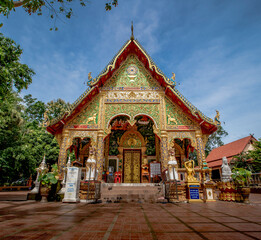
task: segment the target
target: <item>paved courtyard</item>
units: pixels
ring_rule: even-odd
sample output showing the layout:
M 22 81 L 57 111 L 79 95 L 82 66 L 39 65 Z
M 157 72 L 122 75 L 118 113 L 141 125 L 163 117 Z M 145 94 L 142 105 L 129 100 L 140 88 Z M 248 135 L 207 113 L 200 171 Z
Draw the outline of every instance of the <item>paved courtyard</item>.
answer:
M 224 240 L 229 239 L 245 240 L 250 239 L 261 239 L 261 195 L 252 195 L 252 203 L 248 205 L 237 203 L 230 203 L 217 201 L 213 203 L 173 204 L 169 203 L 167 204 L 113 203 L 107 204 L 103 203 L 97 204 L 66 204 L 53 202 L 47 203 L 42 203 L 31 201 L 4 201 L 0 202 L 0 239 L 60 239 L 64 240 L 69 239 L 165 239 L 220 239 Z

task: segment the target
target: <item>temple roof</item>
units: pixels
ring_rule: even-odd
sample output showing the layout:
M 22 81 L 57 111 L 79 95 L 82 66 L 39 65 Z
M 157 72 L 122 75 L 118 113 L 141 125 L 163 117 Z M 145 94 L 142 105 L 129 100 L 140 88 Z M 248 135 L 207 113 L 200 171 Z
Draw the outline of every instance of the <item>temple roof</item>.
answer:
M 115 72 L 126 59 L 130 54 L 135 54 L 138 58 L 143 64 L 145 68 L 149 71 L 151 75 L 165 90 L 165 94 L 180 106 L 184 112 L 201 125 L 203 133 L 210 134 L 217 130 L 217 126 L 212 119 L 207 117 L 202 113 L 192 104 L 175 88 L 175 84 L 173 80 L 166 77 L 164 74 L 154 62 L 149 55 L 141 45 L 138 41 L 131 38 L 123 46 L 99 75 L 95 78 L 90 78 L 88 83 L 89 87 L 70 107 L 66 112 L 62 114 L 57 118 L 52 120 L 47 128 L 48 131 L 53 134 L 58 131 L 62 129 L 63 125 L 69 121 L 84 108 L 86 104 L 92 100 L 94 96 L 95 96 L 100 92 L 100 88 L 104 85 L 106 81 L 112 77 Z
M 207 155 L 206 162 L 208 163 L 208 167 L 215 168 L 220 167 L 222 164 L 222 159 L 223 157 L 227 157 L 229 163 L 233 158 L 234 156 L 238 155 L 243 152 L 248 144 L 252 142 L 250 141 L 258 141 L 251 135 L 249 136 L 248 136 L 230 143 L 224 145 L 219 147 L 212 150 L 208 156 Z

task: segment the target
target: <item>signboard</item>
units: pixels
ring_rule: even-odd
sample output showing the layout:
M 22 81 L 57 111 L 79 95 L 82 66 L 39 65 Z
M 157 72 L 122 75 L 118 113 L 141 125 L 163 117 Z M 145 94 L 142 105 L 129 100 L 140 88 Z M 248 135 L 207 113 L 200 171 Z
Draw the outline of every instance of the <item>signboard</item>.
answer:
M 160 163 L 150 163 L 150 171 L 151 177 L 152 177 L 156 176 L 161 175 L 161 170 Z
M 79 193 L 81 174 L 81 169 L 76 167 L 71 167 L 67 168 L 67 174 L 65 192 L 63 202 L 78 202 L 80 201 L 79 197 Z
M 206 192 L 207 200 L 214 200 L 213 191 L 213 189 L 211 188 L 206 188 Z
M 197 188 L 189 188 L 190 194 L 190 199 L 199 199 L 199 189 Z

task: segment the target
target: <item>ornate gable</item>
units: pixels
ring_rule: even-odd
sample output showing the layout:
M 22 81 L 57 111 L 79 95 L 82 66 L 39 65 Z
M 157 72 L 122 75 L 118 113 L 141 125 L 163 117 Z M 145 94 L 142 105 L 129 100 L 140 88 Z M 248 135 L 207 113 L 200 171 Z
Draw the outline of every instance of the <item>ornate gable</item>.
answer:
M 132 118 L 139 113 L 147 114 L 153 117 L 157 123 L 165 121 L 167 122 L 161 125 L 171 129 L 175 129 L 179 126 L 183 125 L 190 126 L 195 125 L 200 126 L 204 134 L 210 134 L 217 130 L 217 126 L 213 120 L 207 117 L 203 114 L 194 106 L 176 89 L 173 81 L 167 78 L 155 64 L 137 40 L 131 39 L 123 46 L 119 52 L 99 75 L 95 79 L 89 78 L 89 85 L 91 88 L 85 91 L 76 101 L 67 112 L 51 122 L 47 130 L 53 134 L 60 132 L 63 128 L 69 124 L 81 124 L 94 125 L 90 128 L 100 128 L 104 126 L 114 114 L 125 113 Z M 105 95 L 104 107 L 101 111 L 100 99 L 97 95 L 103 90 Z M 165 120 L 159 106 L 163 99 L 165 99 L 166 116 Z
M 152 78 L 150 74 L 139 60 L 135 55 L 132 54 L 127 57 L 126 61 L 124 61 L 120 67 L 114 74 L 104 85 L 102 88 L 104 90 L 123 90 L 123 88 L 127 88 L 129 87 L 137 89 L 150 90 L 157 90 L 162 89 L 160 85 L 156 80 Z

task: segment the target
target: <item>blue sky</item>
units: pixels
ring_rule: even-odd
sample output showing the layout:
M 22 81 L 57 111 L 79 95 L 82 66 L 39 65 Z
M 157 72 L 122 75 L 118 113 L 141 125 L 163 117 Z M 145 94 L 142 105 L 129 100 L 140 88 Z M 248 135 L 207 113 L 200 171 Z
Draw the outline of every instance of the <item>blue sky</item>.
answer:
M 256 138 L 261 137 L 261 48 L 261 0 L 185 0 L 141 0 L 119 0 L 119 5 L 110 12 L 106 12 L 104 8 L 106 1 L 88 1 L 87 7 L 82 8 L 76 1 L 70 5 L 74 10 L 74 15 L 71 20 L 57 21 L 58 32 L 48 30 L 54 25 L 48 16 L 48 12 L 43 16 L 29 15 L 21 9 L 17 9 L 15 13 L 11 13 L 8 19 L 1 16 L 0 22 L 4 23 L 1 31 L 7 36 L 19 43 L 23 49 L 22 61 L 30 66 L 36 73 L 33 79 L 33 83 L 21 94 L 31 94 L 40 100 L 47 102 L 54 99 L 61 98 L 72 103 L 85 91 L 88 72 L 92 72 L 93 77 L 97 76 L 129 38 L 131 21 L 134 21 L 134 35 L 166 76 L 171 77 L 172 72 L 176 72 L 176 80 L 179 84 L 178 89 L 186 98 L 207 116 L 214 118 L 216 109 L 220 111 L 221 119 L 223 126 L 229 134 L 224 140 L 225 144 L 253 133 Z

